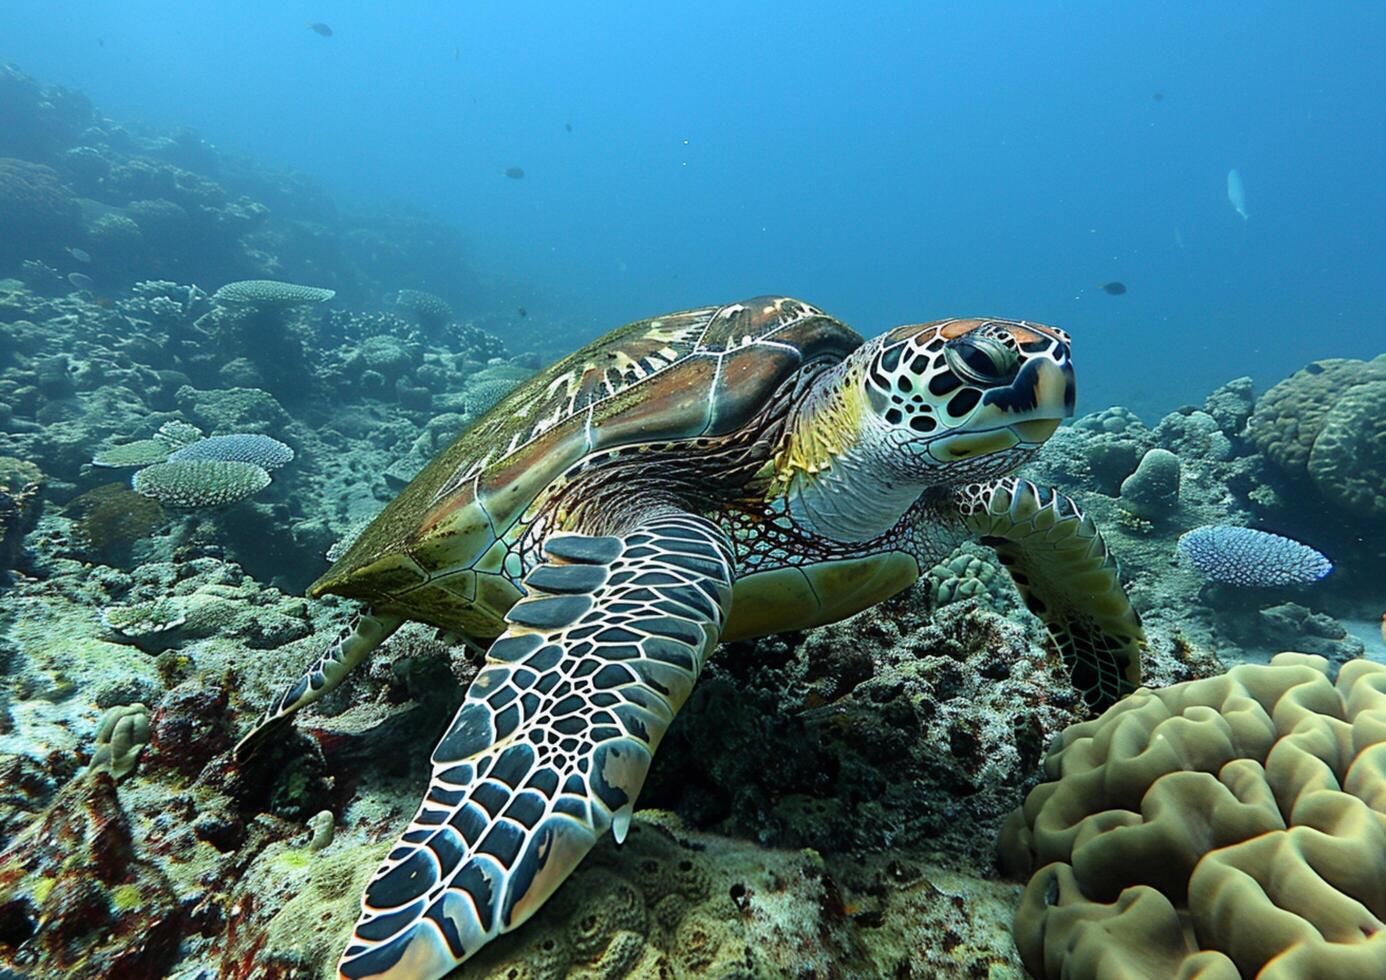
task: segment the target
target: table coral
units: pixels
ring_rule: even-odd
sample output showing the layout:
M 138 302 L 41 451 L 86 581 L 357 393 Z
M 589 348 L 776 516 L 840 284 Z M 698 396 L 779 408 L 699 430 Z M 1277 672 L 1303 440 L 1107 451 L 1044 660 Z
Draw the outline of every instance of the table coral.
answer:
M 334 290 L 271 280 L 246 280 L 225 284 L 212 294 L 212 300 L 222 304 L 245 305 L 266 308 L 281 308 L 323 302 L 331 299 L 336 295 Z
M 185 460 L 157 464 L 138 471 L 132 484 L 136 492 L 152 497 L 166 506 L 192 509 L 224 506 L 245 499 L 270 485 L 271 479 L 262 467 L 246 462 L 211 460 Z
M 1136 977 L 1278 978 L 1386 976 L 1386 700 L 1386 666 L 1361 660 L 1349 662 L 1332 679 L 1323 658 L 1283 652 L 1268 665 L 1241 665 L 1220 676 L 1133 695 L 1094 720 L 1074 725 L 1061 734 L 1044 762 L 1048 781 L 1033 790 L 1002 831 L 1001 856 L 1008 871 L 1030 877 L 1015 922 L 1015 938 L 1026 966 L 1035 977 Z
M 292 448 L 276 439 L 265 435 L 240 433 L 226 435 L 210 436 L 189 444 L 174 452 L 167 458 L 171 463 L 186 460 L 203 460 L 251 463 L 271 472 L 291 462 L 295 455 Z

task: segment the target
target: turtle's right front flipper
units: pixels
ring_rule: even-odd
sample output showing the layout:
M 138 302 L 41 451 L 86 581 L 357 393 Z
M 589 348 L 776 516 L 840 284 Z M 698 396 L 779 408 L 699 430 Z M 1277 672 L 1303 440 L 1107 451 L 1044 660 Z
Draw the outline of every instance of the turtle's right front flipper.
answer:
M 616 538 L 556 533 L 544 542 L 546 560 L 525 579 L 529 595 L 509 611 L 507 632 L 497 641 L 433 756 L 433 781 L 414 820 L 375 875 L 362 900 L 362 914 L 338 968 L 341 978 L 394 977 L 418 980 L 441 977 L 497 935 L 517 927 L 536 911 L 609 828 L 622 840 L 654 751 L 718 641 L 732 599 L 733 561 L 725 533 L 704 518 L 665 511 Z
M 957 499 L 965 525 L 980 536 L 982 543 L 993 546 L 1029 609 L 1043 620 L 1067 667 L 1075 688 L 1090 707 L 1101 711 L 1137 688 L 1141 680 L 1141 656 L 1146 644 L 1145 632 L 1122 584 L 1116 559 L 1110 554 L 1096 524 L 1070 498 L 1051 489 L 1046 491 L 1027 481 L 1008 476 L 990 483 L 969 485 L 958 492 Z
M 239 761 L 250 757 L 269 736 L 280 729 L 296 711 L 320 699 L 342 682 L 348 673 L 363 661 L 399 628 L 404 621 L 401 617 L 382 613 L 366 612 L 358 616 L 307 669 L 297 680 L 272 701 L 257 723 L 236 745 L 234 755 Z

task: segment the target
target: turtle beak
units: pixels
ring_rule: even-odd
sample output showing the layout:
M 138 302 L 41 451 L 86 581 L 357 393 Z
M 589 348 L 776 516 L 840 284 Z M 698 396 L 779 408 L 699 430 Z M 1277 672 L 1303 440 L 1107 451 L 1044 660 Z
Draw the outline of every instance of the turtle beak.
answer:
M 988 391 L 982 398 L 984 406 L 1002 414 L 1005 423 L 1024 443 L 1040 444 L 1051 435 L 1061 420 L 1074 415 L 1075 399 L 1075 384 L 1071 363 L 1065 358 L 1062 363 L 1046 358 L 1034 358 L 1024 364 L 1011 384 Z
M 1052 419 L 1034 419 L 1013 424 L 1009 427 L 1019 439 L 1021 443 L 1026 443 L 1036 445 L 1043 443 L 1055 432 L 1061 423 L 1061 419 L 1056 418 Z

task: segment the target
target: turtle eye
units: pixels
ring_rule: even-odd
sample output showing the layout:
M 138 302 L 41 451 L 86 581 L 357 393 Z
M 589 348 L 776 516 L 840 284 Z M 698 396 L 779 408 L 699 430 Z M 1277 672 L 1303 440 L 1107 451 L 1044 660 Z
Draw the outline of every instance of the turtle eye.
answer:
M 1008 384 L 1016 377 L 1019 364 L 1018 354 L 1008 346 L 993 338 L 964 335 L 948 342 L 944 351 L 948 365 L 959 377 L 977 384 L 992 386 Z

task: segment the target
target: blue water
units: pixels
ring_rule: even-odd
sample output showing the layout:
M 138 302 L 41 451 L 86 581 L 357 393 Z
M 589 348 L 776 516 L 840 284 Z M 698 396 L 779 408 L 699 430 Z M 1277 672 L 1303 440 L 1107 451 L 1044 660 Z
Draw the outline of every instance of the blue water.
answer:
M 1055 322 L 1075 333 L 1083 410 L 1119 401 L 1151 414 L 1196 399 L 1223 379 L 1250 373 L 1264 386 L 1315 357 L 1372 355 L 1381 349 L 1386 291 L 1386 86 L 1386 4 L 875 4 L 864 12 L 826 3 L 570 4 L 135 2 L 78 5 L 8 0 L 0 12 L 0 56 L 40 79 L 81 88 L 108 116 L 195 128 L 217 146 L 311 173 L 346 207 L 415 206 L 462 229 L 476 281 L 507 284 L 484 301 L 520 304 L 552 325 L 554 351 L 639 315 L 762 292 L 788 292 L 813 301 L 870 334 L 902 321 L 981 311 Z M 1226 172 L 1235 166 L 1246 180 L 1248 221 L 1226 199 Z M 1127 294 L 1112 297 L 1093 288 L 1112 279 L 1127 283 Z M 332 38 L 312 33 L 307 21 L 330 23 Z

